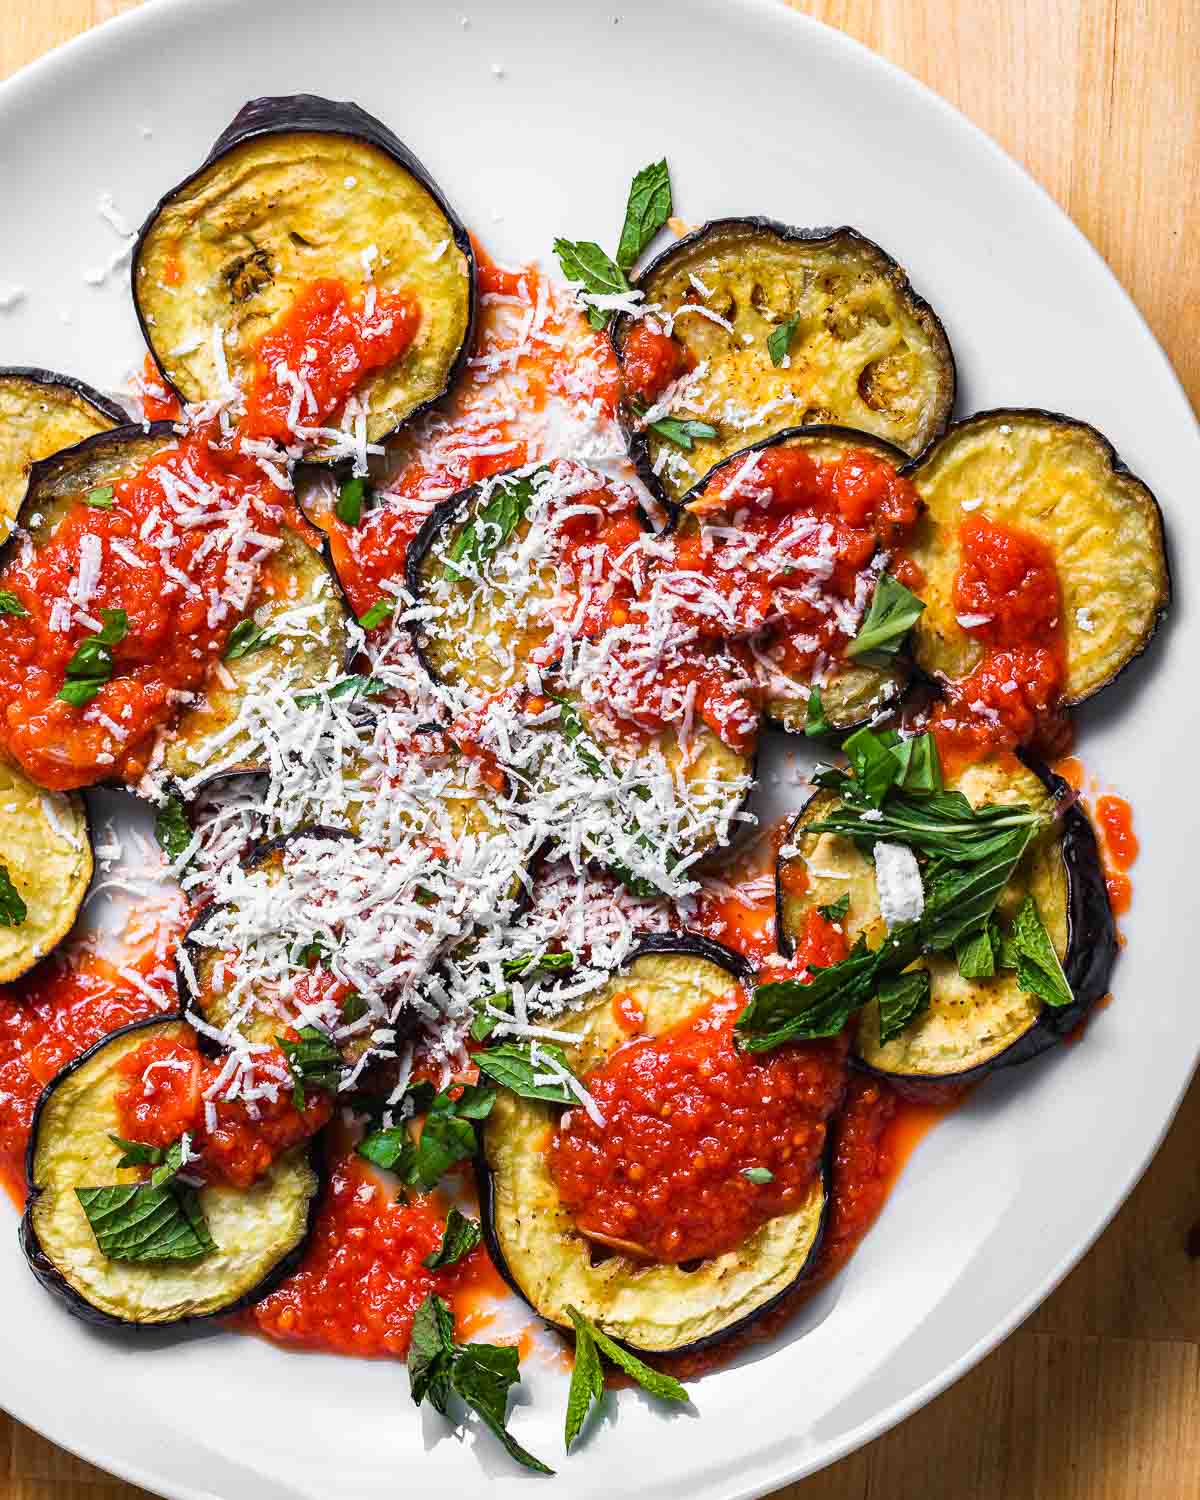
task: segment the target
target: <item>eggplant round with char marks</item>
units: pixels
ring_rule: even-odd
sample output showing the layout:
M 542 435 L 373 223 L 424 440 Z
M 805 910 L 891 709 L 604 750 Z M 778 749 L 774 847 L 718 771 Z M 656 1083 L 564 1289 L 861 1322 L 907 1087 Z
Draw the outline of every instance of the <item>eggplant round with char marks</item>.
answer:
M 240 717 L 265 682 L 285 682 L 296 695 L 336 677 L 348 668 L 353 654 L 349 627 L 351 615 L 325 544 L 319 552 L 293 529 L 284 527 L 279 548 L 263 566 L 255 604 L 247 617 L 260 632 L 249 651 L 215 665 L 200 701 L 185 710 L 165 737 L 162 766 L 188 796 L 211 777 L 258 772 L 267 768 L 250 728 L 237 729 Z
M 955 401 L 956 375 L 953 354 L 939 318 L 888 253 L 852 228 L 798 230 L 763 217 L 714 220 L 689 234 L 655 258 L 636 281 L 645 303 L 669 318 L 684 368 L 704 369 L 690 382 L 687 409 L 671 414 L 699 419 L 717 427 L 717 437 L 698 437 L 687 451 L 642 425 L 626 406 L 632 454 L 649 488 L 669 502 L 678 500 L 720 460 L 786 426 L 839 423 L 880 436 L 914 456 L 945 428 Z M 624 316 L 615 327 L 614 341 L 622 361 L 637 321 Z M 777 364 L 767 342 L 788 326 L 793 330 Z
M 149 1040 L 187 1038 L 189 1030 L 181 1019 L 137 1022 L 109 1035 L 59 1072 L 39 1098 L 31 1129 L 26 1168 L 30 1191 L 21 1225 L 21 1245 L 35 1277 L 73 1313 L 93 1325 L 118 1328 L 161 1328 L 234 1311 L 264 1296 L 298 1265 L 314 1215 L 320 1180 L 304 1146 L 281 1155 L 251 1187 L 243 1190 L 218 1181 L 197 1188 L 197 1198 L 216 1248 L 188 1261 L 111 1259 L 102 1252 L 75 1189 L 114 1184 L 133 1186 L 140 1180 L 136 1171 L 117 1167 L 123 1152 L 110 1138 L 118 1132 L 115 1096 L 126 1079 L 119 1065 Z
M 0 861 L 24 909 L 24 915 L 10 925 L 0 925 L 0 983 L 10 983 L 34 967 L 72 929 L 88 890 L 94 870 L 86 803 L 78 794 L 65 794 L 43 790 L 12 764 L 0 758 Z
M 1075 705 L 1101 690 L 1147 647 L 1170 604 L 1170 580 L 1161 511 L 1149 488 L 1121 464 L 1108 439 L 1083 421 L 1036 409 L 1000 409 L 977 414 L 954 425 L 908 472 L 927 508 L 905 550 L 926 576 L 918 591 L 926 606 L 913 631 L 913 651 L 919 668 L 949 680 L 966 676 L 983 658 L 983 644 L 960 625 L 953 591 L 960 562 L 959 528 L 969 518 L 1017 528 L 1050 547 L 1058 575 L 1066 664 L 1063 701 Z
M 822 425 L 805 428 L 787 428 L 717 462 L 681 502 L 680 530 L 694 524 L 710 485 L 721 485 L 722 475 L 731 476 L 752 454 L 777 447 L 800 448 L 818 462 L 835 462 L 855 450 L 864 450 L 900 471 L 907 463 L 907 455 L 888 440 L 842 426 Z M 899 699 L 908 684 L 912 668 L 907 656 L 901 656 L 882 666 L 845 658 L 829 666 L 820 685 L 822 711 L 831 730 L 840 732 L 854 728 Z M 756 654 L 756 670 L 762 678 L 764 712 L 768 719 L 789 732 L 804 733 L 811 682 L 798 680 L 782 668 L 769 668 L 761 652 Z
M 762 1225 L 739 1247 L 689 1268 L 677 1264 L 649 1263 L 617 1251 L 594 1264 L 593 1241 L 581 1232 L 560 1199 L 544 1150 L 556 1120 L 556 1106 L 502 1092 L 482 1129 L 478 1166 L 482 1220 L 489 1254 L 509 1284 L 543 1319 L 569 1331 L 571 1305 L 634 1351 L 659 1354 L 693 1352 L 729 1337 L 772 1308 L 813 1270 L 824 1227 L 828 1189 L 828 1154 L 802 1204 Z M 704 1012 L 749 975 L 749 966 L 738 955 L 706 939 L 683 933 L 644 939 L 625 966 L 579 1011 L 555 1022 L 555 1029 L 572 1033 L 575 1039 L 563 1047 L 567 1062 L 578 1076 L 602 1064 L 629 1037 L 613 1014 L 614 995 L 631 989 L 645 1018 L 642 1035 L 659 1035 Z
M 1065 782 L 1045 769 L 1003 754 L 969 765 L 947 782 L 973 805 L 1022 803 L 1050 820 L 1036 834 L 1000 896 L 996 914 L 1007 920 L 1031 893 L 1075 1000 L 1055 1009 L 1019 987 L 1015 971 L 999 970 L 989 978 L 964 978 L 952 953 L 924 956 L 914 965 L 931 971 L 930 1004 L 896 1036 L 881 1044 L 878 1005 L 872 1000 L 859 1015 L 853 1049 L 858 1064 L 893 1081 L 913 1085 L 969 1082 L 996 1068 L 1023 1063 L 1062 1040 L 1107 991 L 1116 951 L 1115 929 L 1094 831 Z M 788 954 L 812 909 L 850 898 L 842 924 L 849 940 L 863 936 L 875 948 L 886 934 L 872 861 L 852 840 L 830 832 L 809 833 L 808 826 L 828 818 L 840 802 L 835 793 L 827 790 L 814 794 L 791 827 L 788 844 L 798 852 L 778 861 L 777 921 L 781 950 Z M 807 871 L 803 889 L 798 891 L 785 878 L 793 863 Z
M 418 302 L 421 319 L 412 343 L 397 359 L 367 374 L 353 393 L 366 404 L 366 440 L 377 443 L 446 393 L 468 352 L 475 305 L 474 256 L 467 231 L 421 163 L 387 127 L 354 104 L 296 95 L 251 100 L 218 139 L 201 167 L 160 201 L 141 230 L 132 261 L 132 290 L 143 332 L 164 376 L 184 401 L 199 402 L 225 395 L 228 375 L 236 380 L 253 370 L 256 345 L 288 313 L 301 289 L 334 278 L 370 296 L 405 292 Z M 220 359 L 213 341 L 224 341 Z
M 127 415 L 115 404 L 78 379 L 37 368 L 13 367 L 0 368 L 0 539 L 16 519 L 33 464 L 102 431 L 127 422 Z

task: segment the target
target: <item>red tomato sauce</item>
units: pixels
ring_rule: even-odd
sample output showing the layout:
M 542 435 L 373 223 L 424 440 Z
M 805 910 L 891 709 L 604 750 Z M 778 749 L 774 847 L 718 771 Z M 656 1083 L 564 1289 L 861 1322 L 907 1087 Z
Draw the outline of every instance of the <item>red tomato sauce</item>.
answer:
M 242 1189 L 250 1187 L 282 1153 L 312 1136 L 327 1123 L 332 1113 L 332 1098 L 320 1089 L 307 1092 L 303 1110 L 296 1109 L 292 1097 L 292 1081 L 284 1054 L 278 1048 L 255 1057 L 256 1082 L 271 1091 L 251 1104 L 241 1100 L 216 1099 L 210 1125 L 204 1096 L 221 1076 L 225 1060 L 203 1058 L 191 1032 L 186 1039 L 152 1038 L 124 1059 L 117 1070 L 130 1080 L 116 1093 L 117 1133 L 132 1141 L 166 1148 L 186 1131 L 200 1160 L 188 1169 L 208 1179 L 220 1179 Z
M 0 588 L 15 593 L 27 613 L 0 615 L 0 741 L 38 784 L 63 791 L 103 780 L 137 781 L 146 768 L 155 732 L 175 715 L 178 695 L 199 689 L 240 615 L 221 596 L 240 588 L 226 547 L 213 547 L 208 525 L 175 528 L 168 496 L 181 485 L 221 495 L 221 513 L 245 512 L 247 526 L 269 539 L 277 535 L 286 512 L 278 491 L 234 444 L 219 444 L 215 431 L 200 429 L 179 440 L 178 447 L 155 458 L 140 472 L 115 484 L 112 509 L 92 508 L 81 499 L 37 552 L 18 553 L 0 573 Z M 66 628 L 55 628 L 51 618 L 80 569 L 81 546 L 100 547 L 101 567 L 84 613 L 100 625 L 102 609 L 126 611 L 127 635 L 112 648 L 113 674 L 89 703 L 78 707 L 57 697 L 77 647 L 96 630 L 72 611 Z M 253 545 L 245 553 L 239 566 L 252 568 Z M 143 532 L 160 539 L 157 547 Z
M 16 983 L 0 987 L 0 1181 L 18 1203 L 23 1203 L 26 1189 L 24 1159 L 34 1107 L 43 1089 L 62 1068 L 102 1038 L 120 1027 L 172 1011 L 176 1005 L 173 975 L 155 951 L 123 960 L 119 968 L 91 953 L 67 962 L 53 955 Z M 136 972 L 144 988 L 137 987 L 125 976 Z
M 144 360 L 142 373 L 138 385 L 142 398 L 143 414 L 146 420 L 152 422 L 162 420 L 177 421 L 182 413 L 181 403 L 170 389 L 155 362 L 152 354 L 147 353 Z
M 1095 815 L 1102 834 L 1107 886 L 1110 904 L 1115 915 L 1122 915 L 1128 911 L 1132 898 L 1132 885 L 1128 871 L 1139 853 L 1139 842 L 1133 830 L 1133 813 L 1128 801 L 1113 795 L 1103 795 L 1095 803 Z
M 950 763 L 976 759 L 993 751 L 1036 743 L 1045 755 L 1063 754 L 1070 745 L 1070 726 L 1058 706 L 1065 680 L 1066 664 L 1059 583 L 1052 550 L 1039 538 L 1021 529 L 973 516 L 963 521 L 959 531 L 960 564 L 954 580 L 953 600 L 960 627 L 985 647 L 980 663 L 968 676 L 949 684 L 930 721 L 941 751 Z
M 626 394 L 648 406 L 654 404 L 668 387 L 689 369 L 692 363 L 683 347 L 661 330 L 639 320 L 624 339 L 621 357 Z
M 481 1245 L 452 1266 L 431 1271 L 421 1263 L 441 1246 L 445 1213 L 435 1196 L 414 1195 L 407 1204 L 396 1202 L 364 1163 L 344 1144 L 332 1164 L 313 1231 L 298 1272 L 241 1317 L 240 1324 L 285 1344 L 360 1356 L 403 1355 L 407 1352 L 413 1316 L 426 1295 L 437 1292 L 455 1308 L 460 1335 L 465 1334 L 471 1299 L 482 1291 L 502 1295 L 504 1288 Z
M 320 427 L 334 422 L 363 377 L 398 360 L 414 342 L 422 318 L 419 306 L 407 292 L 393 292 L 352 296 L 344 282 L 323 278 L 305 286 L 273 328 L 260 340 L 255 352 L 255 367 L 246 389 L 242 430 L 252 437 L 272 439 L 285 444 L 292 440 L 295 427 Z M 300 380 L 301 389 L 281 372 L 285 369 Z

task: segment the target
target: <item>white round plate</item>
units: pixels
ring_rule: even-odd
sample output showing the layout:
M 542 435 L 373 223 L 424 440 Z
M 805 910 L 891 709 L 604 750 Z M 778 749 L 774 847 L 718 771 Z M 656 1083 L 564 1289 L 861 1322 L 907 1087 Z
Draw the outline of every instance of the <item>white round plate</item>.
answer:
M 186 0 L 159 0 L 65 47 L 0 88 L 0 282 L 25 285 L 28 297 L 0 316 L 0 362 L 47 365 L 104 385 L 141 359 L 124 272 L 93 288 L 82 272 L 103 265 L 120 242 L 96 214 L 101 192 L 133 223 L 198 161 L 247 97 L 305 91 L 358 100 L 418 153 L 478 235 L 502 258 L 549 256 L 552 237 L 614 239 L 632 171 L 665 153 L 686 219 L 754 212 L 802 225 L 853 223 L 896 255 L 943 317 L 961 365 L 961 412 L 1002 403 L 1046 406 L 1093 421 L 1161 497 L 1177 563 L 1200 550 L 1200 442 L 1189 405 L 1153 336 L 1098 256 L 1043 192 L 985 137 L 922 87 L 846 39 L 767 0 L 644 0 L 615 16 L 612 0 L 406 0 Z M 1185 595 L 1146 657 L 1081 720 L 1081 753 L 1089 769 L 1133 800 L 1143 849 L 1112 1004 L 1075 1045 L 988 1084 L 922 1144 L 854 1262 L 781 1337 L 695 1387 L 695 1408 L 666 1416 L 635 1392 L 623 1392 L 575 1455 L 561 1458 L 566 1381 L 558 1369 L 534 1369 L 513 1422 L 518 1439 L 560 1469 L 554 1481 L 516 1470 L 489 1438 L 461 1440 L 435 1415 L 413 1410 L 402 1365 L 297 1355 L 224 1331 L 182 1341 L 92 1334 L 33 1284 L 9 1228 L 0 1251 L 7 1356 L 0 1371 L 0 1402 L 19 1419 L 103 1467 L 178 1500 L 384 1500 L 478 1493 L 482 1480 L 503 1496 L 542 1486 L 565 1496 L 620 1500 L 653 1491 L 662 1500 L 727 1500 L 764 1493 L 861 1446 L 961 1375 L 1020 1321 L 1082 1255 L 1147 1165 L 1191 1076 L 1200 1040 L 1189 934 L 1200 928 L 1200 884 L 1191 871 L 1195 742 L 1200 723 L 1195 616 Z

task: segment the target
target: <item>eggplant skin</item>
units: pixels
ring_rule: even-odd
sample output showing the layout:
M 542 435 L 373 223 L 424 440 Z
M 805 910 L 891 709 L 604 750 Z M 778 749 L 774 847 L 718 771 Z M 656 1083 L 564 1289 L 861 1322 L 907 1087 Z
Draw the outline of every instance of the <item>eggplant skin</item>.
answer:
M 91 883 L 94 865 L 87 805 L 81 795 L 44 791 L 12 763 L 0 758 L 0 860 L 27 907 L 27 918 L 15 927 L 0 927 L 0 983 L 11 983 L 39 963 L 72 929 Z
M 815 424 L 810 426 L 785 428 L 719 461 L 681 500 L 676 529 L 689 525 L 689 509 L 702 499 L 710 484 L 718 482 L 722 474 L 732 474 L 751 454 L 778 446 L 803 448 L 819 462 L 835 461 L 852 449 L 863 449 L 885 459 L 899 472 L 909 467 L 908 454 L 886 439 L 848 427 L 832 424 Z M 911 678 L 911 661 L 901 656 L 886 668 L 874 667 L 846 659 L 830 672 L 821 687 L 822 710 L 832 730 L 843 734 L 872 720 L 886 705 L 898 703 Z M 782 674 L 766 684 L 763 709 L 766 720 L 789 733 L 804 734 L 810 683 L 801 683 Z
M 937 313 L 913 289 L 904 271 L 884 249 L 851 227 L 800 229 L 763 217 L 712 220 L 665 249 L 636 279 L 647 304 L 657 303 L 671 313 L 688 302 L 707 307 L 733 324 L 733 334 L 702 315 L 687 316 L 675 326 L 675 335 L 698 361 L 709 361 L 714 396 L 741 404 L 747 414 L 735 431 L 697 442 L 688 454 L 641 427 L 627 401 L 621 411 L 631 455 L 647 487 L 667 505 L 674 503 L 721 458 L 783 426 L 839 422 L 889 439 L 912 457 L 945 429 L 953 409 L 957 380 L 953 351 Z M 773 366 L 765 342 L 778 325 L 798 317 L 788 369 Z M 619 359 L 635 320 L 623 315 L 614 326 L 613 339 Z M 696 274 L 713 296 L 698 302 L 690 275 Z M 761 415 L 761 408 L 782 398 L 786 405 Z
M 127 416 L 117 405 L 78 379 L 36 367 L 0 367 L 0 538 L 15 523 L 33 464 L 90 436 L 127 422 Z
M 687 1270 L 678 1265 L 638 1263 L 618 1253 L 592 1266 L 590 1245 L 560 1203 L 543 1151 L 555 1118 L 554 1107 L 502 1092 L 482 1129 L 476 1166 L 485 1243 L 496 1267 L 513 1290 L 544 1320 L 569 1332 L 568 1304 L 575 1306 L 628 1348 L 643 1354 L 695 1353 L 734 1335 L 756 1321 L 812 1273 L 826 1224 L 830 1159 L 828 1149 L 805 1204 L 762 1225 L 741 1247 Z M 734 983 L 747 983 L 753 970 L 739 955 L 694 933 L 654 935 L 637 946 L 626 964 L 585 1006 L 559 1025 L 580 1034 L 578 1044 L 565 1046 L 568 1060 L 580 1075 L 601 1064 L 626 1038 L 612 1014 L 611 997 L 620 990 L 635 990 L 646 1014 L 650 1034 L 664 1031 L 710 1005 Z
M 286 676 L 298 693 L 348 669 L 354 654 L 349 628 L 352 615 L 333 564 L 327 538 L 318 552 L 292 528 L 283 528 L 281 547 L 264 564 L 260 587 L 272 585 L 248 616 L 269 632 L 272 624 L 302 604 L 321 605 L 321 614 L 311 617 L 304 634 L 282 636 L 279 642 L 220 665 L 236 685 L 230 690 L 212 676 L 207 684 L 202 701 L 184 710 L 174 725 L 165 745 L 162 767 L 189 797 L 210 780 L 269 769 L 255 757 L 245 735 L 211 750 L 209 742 L 236 721 L 242 705 L 258 685 L 275 675 Z
M 198 1261 L 173 1263 L 111 1261 L 101 1253 L 73 1190 L 77 1186 L 137 1180 L 136 1172 L 116 1168 L 121 1151 L 107 1137 L 117 1126 L 108 1108 L 120 1079 L 114 1063 L 156 1035 L 183 1034 L 186 1022 L 175 1016 L 136 1022 L 108 1035 L 66 1066 L 46 1086 L 35 1107 L 25 1164 L 29 1191 L 19 1231 L 20 1246 L 36 1279 L 73 1314 L 91 1326 L 126 1331 L 177 1328 L 240 1310 L 263 1298 L 299 1266 L 314 1222 L 324 1171 L 319 1155 L 302 1146 L 285 1153 L 252 1188 L 244 1191 L 216 1183 L 198 1190 L 217 1248 Z
M 1100 692 L 1146 650 L 1168 612 L 1171 595 L 1170 568 L 1161 509 L 1151 489 L 1122 463 L 1110 441 L 1093 426 L 1076 418 L 1037 408 L 1000 408 L 980 412 L 955 424 L 906 471 L 927 506 L 905 550 L 926 574 L 920 593 L 927 607 L 911 633 L 916 665 L 928 674 L 950 680 L 966 676 L 981 660 L 984 647 L 957 624 L 952 585 L 960 561 L 957 539 L 963 500 L 983 500 L 972 515 L 1029 531 L 1051 547 L 1058 570 L 1067 668 L 1063 702 L 1073 707 Z
M 360 251 L 377 244 L 376 281 L 383 291 L 404 285 L 419 293 L 423 317 L 415 343 L 397 363 L 365 378 L 359 393 L 368 400 L 367 437 L 381 442 L 440 400 L 455 382 L 469 356 L 476 316 L 475 257 L 468 231 L 426 169 L 392 131 L 356 104 L 300 94 L 250 100 L 221 134 L 200 167 L 161 199 L 140 229 L 130 265 L 133 300 L 145 339 L 168 384 L 185 403 L 215 397 L 220 383 L 212 353 L 213 323 L 237 327 L 239 348 L 249 349 L 290 305 L 295 288 L 322 275 L 348 275 L 356 285 L 364 277 Z M 278 174 L 263 186 L 261 200 L 252 186 L 239 210 L 234 186 L 227 236 L 212 230 L 216 201 L 203 210 L 211 233 L 189 234 L 188 203 L 211 191 L 227 168 L 232 179 L 242 169 Z M 206 319 L 187 295 L 159 295 L 162 272 L 170 254 L 184 258 L 187 282 L 211 303 Z M 291 168 L 282 159 L 268 167 L 268 159 L 284 137 L 292 137 L 298 151 Z M 378 177 L 379 192 L 404 196 L 385 213 L 367 178 Z M 173 356 L 171 350 L 202 341 L 189 355 Z M 236 374 L 239 355 L 230 345 L 226 357 Z M 332 177 L 319 181 L 323 155 Z M 432 250 L 444 240 L 445 247 L 435 262 Z M 289 184 L 300 198 L 288 200 Z M 323 461 L 318 450 L 308 460 Z
M 872 1005 L 861 1013 L 852 1055 L 857 1066 L 919 1095 L 926 1084 L 968 1084 L 997 1069 L 1022 1064 L 1053 1046 L 1078 1025 L 1108 989 L 1117 951 L 1116 933 L 1094 830 L 1065 781 L 1034 760 L 1015 761 L 1015 772 L 1004 757 L 997 766 L 986 762 L 964 771 L 962 789 L 974 800 L 1031 801 L 1041 789 L 1046 807 L 1062 803 L 1054 828 L 1037 837 L 1001 898 L 1001 910 L 1014 910 L 1026 891 L 1032 889 L 1074 995 L 1074 1004 L 1056 1010 L 1021 992 L 1010 972 L 977 982 L 960 978 L 952 954 L 927 960 L 934 975 L 931 1009 L 887 1045 L 879 1045 L 877 1014 Z M 776 897 L 779 946 L 786 957 L 794 951 L 794 935 L 808 909 L 849 892 L 850 908 L 844 925 L 849 936 L 883 934 L 871 862 L 848 841 L 823 834 L 813 849 L 820 869 L 829 870 L 835 860 L 845 875 L 819 875 L 802 897 L 789 897 L 782 886 L 783 859 L 777 865 Z M 836 805 L 836 794 L 817 791 L 800 812 L 789 833 L 789 844 L 805 837 L 804 828 Z M 960 1067 L 947 1041 L 956 1026 L 962 1028 Z M 990 790 L 1007 785 L 1008 798 L 978 796 L 990 784 Z M 970 1024 L 987 1028 L 978 1036 L 969 1032 Z

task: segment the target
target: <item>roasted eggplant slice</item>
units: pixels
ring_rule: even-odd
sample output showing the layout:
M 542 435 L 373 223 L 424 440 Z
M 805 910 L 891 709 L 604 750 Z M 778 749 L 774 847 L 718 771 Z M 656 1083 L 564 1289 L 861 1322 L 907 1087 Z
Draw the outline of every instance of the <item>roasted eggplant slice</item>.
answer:
M 0 540 L 16 519 L 33 464 L 92 435 L 127 421 L 119 407 L 80 381 L 45 370 L 13 367 L 0 369 Z
M 845 427 L 826 425 L 780 431 L 716 463 L 698 485 L 683 498 L 679 528 L 685 530 L 696 525 L 712 486 L 721 486 L 723 476 L 732 475 L 754 453 L 777 447 L 800 448 L 818 462 L 833 463 L 854 451 L 866 451 L 899 470 L 908 462 L 905 453 L 887 440 Z M 867 665 L 845 658 L 827 667 L 820 683 L 822 710 L 831 730 L 843 732 L 865 722 L 902 696 L 911 675 L 907 657 L 898 657 L 887 665 Z M 814 682 L 789 672 L 778 658 L 778 647 L 768 638 L 755 653 L 755 669 L 763 691 L 764 711 L 768 719 L 789 732 L 805 733 L 808 700 Z
M 398 358 L 365 376 L 353 394 L 366 405 L 366 439 L 377 443 L 446 392 L 467 353 L 474 310 L 474 259 L 467 232 L 421 164 L 385 126 L 355 105 L 300 95 L 252 100 L 240 111 L 197 172 L 164 197 L 141 230 L 132 262 L 133 295 L 144 334 L 165 377 L 184 401 L 197 402 L 225 395 L 227 383 L 214 340 L 223 340 L 228 375 L 243 384 L 255 369 L 257 344 L 290 312 L 300 292 L 320 281 L 335 281 L 370 300 L 402 293 L 416 300 L 421 319 L 414 339 Z
M 955 400 L 955 363 L 943 327 L 931 307 L 914 292 L 904 272 L 884 250 L 851 228 L 799 230 L 762 218 L 713 220 L 666 249 L 636 282 L 653 317 L 669 322 L 680 371 L 692 370 L 685 401 L 670 414 L 699 419 L 717 428 L 716 438 L 697 438 L 688 451 L 640 424 L 628 407 L 632 453 L 647 483 L 667 500 L 677 500 L 721 459 L 783 428 L 814 423 L 839 423 L 876 434 L 914 456 L 946 427 Z M 615 344 L 625 364 L 639 337 L 637 321 L 624 317 L 615 329 Z M 784 348 L 778 347 L 785 325 L 794 329 Z M 774 334 L 777 363 L 767 343 Z
M 71 930 L 87 892 L 94 869 L 86 806 L 81 796 L 42 790 L 12 764 L 0 760 L 0 861 L 26 913 L 13 925 L 0 925 L 0 983 L 12 982 L 33 967 Z
M 990 978 L 967 979 L 959 971 L 953 955 L 933 955 L 918 961 L 932 973 L 930 1005 L 895 1037 L 880 1044 L 878 1007 L 873 1001 L 860 1014 L 854 1046 L 855 1057 L 867 1069 L 904 1084 L 965 1083 L 999 1067 L 1023 1063 L 1063 1039 L 1107 990 L 1116 951 L 1115 930 L 1093 829 L 1063 779 L 1004 754 L 970 765 L 951 780 L 973 805 L 1016 803 L 1056 814 L 1053 822 L 1036 836 L 999 899 L 997 911 L 1003 924 L 1031 892 L 1074 995 L 1074 1003 L 1055 1010 L 1020 988 L 1014 970 L 1000 970 Z M 850 896 L 843 927 L 851 940 L 863 935 L 876 948 L 885 935 L 872 861 L 849 840 L 831 833 L 806 833 L 806 827 L 827 817 L 838 803 L 835 793 L 821 790 L 807 803 L 790 831 L 789 845 L 799 852 L 779 861 L 778 921 L 781 949 L 789 952 L 811 909 Z M 801 884 L 786 880 L 787 867 L 803 863 L 807 877 Z
M 569 1330 L 568 1306 L 573 1306 L 635 1351 L 663 1354 L 695 1351 L 727 1337 L 760 1316 L 811 1273 L 824 1226 L 827 1184 L 822 1170 L 800 1208 L 766 1222 L 737 1249 L 691 1266 L 646 1262 L 617 1252 L 594 1264 L 593 1243 L 580 1231 L 560 1200 L 544 1149 L 555 1126 L 557 1107 L 502 1091 L 484 1128 L 478 1165 L 483 1226 L 491 1257 L 510 1285 L 543 1319 Z M 642 1035 L 659 1035 L 702 1013 L 748 976 L 746 962 L 718 944 L 686 934 L 647 938 L 629 963 L 575 1014 L 554 1024 L 577 1039 L 564 1047 L 567 1062 L 579 1076 L 602 1064 L 629 1037 L 614 1014 L 613 996 L 631 990 L 646 1020 Z
M 263 1296 L 295 1268 L 302 1253 L 318 1191 L 318 1177 L 303 1147 L 282 1155 L 252 1187 L 243 1190 L 218 1182 L 197 1189 L 199 1201 L 216 1249 L 188 1261 L 110 1259 L 101 1250 L 75 1191 L 79 1187 L 137 1183 L 137 1172 L 117 1167 L 123 1151 L 111 1139 L 118 1131 L 115 1096 L 128 1079 L 118 1070 L 121 1062 L 149 1040 L 184 1038 L 189 1030 L 180 1019 L 139 1021 L 106 1037 L 59 1072 L 43 1092 L 34 1115 L 27 1158 L 30 1191 L 21 1225 L 21 1244 L 35 1277 L 76 1315 L 95 1325 L 124 1328 L 162 1327 L 233 1311 Z
M 337 676 L 347 668 L 352 651 L 349 632 L 350 613 L 331 563 L 290 528 L 283 529 L 281 546 L 264 566 L 258 587 L 259 604 L 248 615 L 268 642 L 215 666 L 202 701 L 186 710 L 167 734 L 162 765 L 188 795 L 211 775 L 229 775 L 267 770 L 255 748 L 259 741 L 246 730 L 236 729 L 245 704 L 254 698 L 264 681 L 284 681 L 298 693 Z
M 1111 445 L 1097 430 L 1078 420 L 1039 410 L 1003 409 L 981 413 L 954 425 L 909 473 L 927 508 L 907 550 L 926 578 L 918 590 L 926 606 L 912 637 L 917 664 L 926 671 L 952 680 L 966 676 L 980 662 L 984 646 L 958 623 L 953 584 L 959 567 L 959 528 L 968 516 L 1018 528 L 1048 544 L 1057 565 L 1066 653 L 1065 703 L 1078 704 L 1100 690 L 1147 647 L 1170 603 L 1170 581 L 1160 509 L 1148 487 L 1121 464 Z

